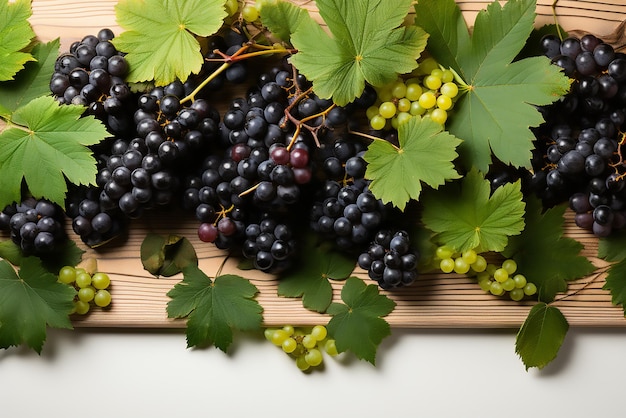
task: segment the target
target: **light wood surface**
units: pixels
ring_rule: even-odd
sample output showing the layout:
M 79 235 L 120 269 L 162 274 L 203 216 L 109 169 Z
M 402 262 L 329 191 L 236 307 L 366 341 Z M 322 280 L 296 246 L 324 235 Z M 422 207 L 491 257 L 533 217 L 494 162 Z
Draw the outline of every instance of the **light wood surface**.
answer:
M 75 319 L 74 324 L 81 327 L 110 327 L 175 328 L 184 326 L 184 321 L 168 319 L 166 314 L 167 292 L 180 280 L 180 276 L 156 279 L 143 270 L 139 256 L 139 247 L 147 231 L 184 235 L 191 240 L 200 258 L 200 266 L 208 275 L 213 275 L 222 261 L 224 254 L 211 245 L 201 243 L 196 236 L 196 220 L 189 218 L 153 213 L 140 220 L 133 222 L 126 242 L 120 246 L 113 246 L 97 251 L 89 250 L 85 256 L 97 256 L 99 269 L 111 274 L 113 302 L 111 309 L 104 311 L 95 310 L 84 318 Z M 424 274 L 412 287 L 388 294 L 397 302 L 397 308 L 386 318 L 393 327 L 423 328 L 434 327 L 517 327 L 523 322 L 533 302 L 518 303 L 484 294 L 473 280 L 453 274 L 446 275 Z M 46 41 L 60 37 L 64 51 L 73 42 L 104 27 L 120 30 L 115 23 L 114 8 L 116 1 L 109 0 L 91 1 L 47 0 L 34 0 L 31 22 L 40 39 Z M 610 326 L 626 326 L 622 309 L 612 305 L 609 293 L 601 289 L 605 277 L 596 275 L 581 279 L 571 284 L 568 296 L 560 295 L 557 304 L 572 325 L 605 327 Z M 264 321 L 266 325 L 299 324 L 315 324 L 327 320 L 320 315 L 303 309 L 300 300 L 278 297 L 276 293 L 277 283 L 276 278 L 256 272 L 238 272 L 233 261 L 228 261 L 222 272 L 240 274 L 251 279 L 260 290 L 257 299 L 264 309 Z M 623 0 L 585 1 L 572 1 L 560 0 L 556 9 L 561 25 L 566 29 L 581 29 L 601 35 L 611 33 L 626 16 L 626 6 Z M 585 254 L 601 267 L 605 264 L 596 258 L 597 240 L 574 226 L 569 212 L 567 235 L 585 243 Z M 485 6 L 486 1 L 470 1 L 458 0 L 468 22 L 473 22 L 476 12 Z M 551 0 L 539 0 L 537 24 L 553 23 Z M 341 283 L 333 283 L 335 301 L 339 299 Z M 295 1 L 314 11 L 314 3 L 309 1 Z

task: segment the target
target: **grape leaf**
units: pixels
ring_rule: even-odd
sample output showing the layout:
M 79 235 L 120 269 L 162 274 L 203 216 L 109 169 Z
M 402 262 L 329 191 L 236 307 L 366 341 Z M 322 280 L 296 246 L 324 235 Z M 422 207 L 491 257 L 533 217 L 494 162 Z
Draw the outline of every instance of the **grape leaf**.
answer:
M 621 260 L 611 265 L 608 270 L 603 289 L 609 291 L 612 297 L 612 303 L 617 306 L 621 305 L 626 316 L 626 259 L 621 259 Z
M 395 80 L 398 74 L 408 73 L 417 67 L 417 60 L 426 46 L 428 34 L 416 26 L 401 26 L 410 6 L 412 0 L 395 0 L 393 7 L 389 7 L 383 0 L 363 0 L 358 2 L 346 0 L 317 0 L 316 4 L 322 18 L 330 31 L 329 35 L 308 13 L 290 13 L 288 28 L 294 31 L 291 35 L 291 42 L 298 52 L 291 57 L 293 65 L 313 83 L 313 87 L 317 95 L 323 98 L 331 98 L 339 105 L 345 105 L 361 95 L 366 81 L 375 86 L 380 86 Z M 281 10 L 270 12 L 268 9 L 279 5 L 265 5 L 265 14 L 279 15 Z
M 84 107 L 72 105 L 61 105 L 49 96 L 43 96 L 32 100 L 16 110 L 12 115 L 11 123 L 0 135 L 0 208 L 21 200 L 21 185 L 24 178 L 33 196 L 37 198 L 45 198 L 64 207 L 64 199 L 67 188 L 66 179 L 78 185 L 95 184 L 96 161 L 87 146 L 97 144 L 108 135 L 105 126 L 92 116 L 82 116 Z
M 332 303 L 326 312 L 333 316 L 327 325 L 328 332 L 335 339 L 338 352 L 350 350 L 359 358 L 375 364 L 375 360 L 377 348 L 383 339 L 392 333 L 388 322 L 382 318 L 392 312 L 397 304 L 385 295 L 381 295 L 376 284 L 366 285 L 363 280 L 355 277 L 350 277 L 346 281 L 341 293 L 344 304 L 338 303 Z
M 232 342 L 233 330 L 250 331 L 259 330 L 261 326 L 263 309 L 259 303 L 253 299 L 258 292 L 257 288 L 245 278 L 230 274 L 218 276 L 213 281 L 195 265 L 191 264 L 183 269 L 184 279 L 166 294 L 171 298 L 167 305 L 168 318 L 182 318 L 187 317 L 187 327 L 186 331 L 188 347 L 211 344 L 225 352 Z
M 67 239 L 53 251 L 39 256 L 42 266 L 48 271 L 56 275 L 63 266 L 75 266 L 81 262 L 83 255 L 85 251 L 79 248 L 73 240 Z M 19 246 L 10 240 L 0 242 L 0 257 L 8 261 L 15 266 L 20 266 L 23 260 L 29 257 L 24 255 Z
M 516 352 L 520 357 L 525 365 L 527 370 L 531 367 L 536 367 L 541 369 L 553 360 L 557 355 L 569 328 L 569 325 L 566 319 L 558 308 L 540 302 L 532 307 L 525 321 L 519 331 L 516 338 Z
M 291 33 L 293 33 L 298 24 L 306 19 L 306 10 L 292 3 L 284 1 L 273 1 L 271 2 L 262 2 L 259 10 L 262 22 L 270 31 L 273 35 L 284 41 L 289 41 Z
M 210 36 L 219 30 L 226 15 L 224 0 L 121 0 L 115 7 L 117 23 L 125 30 L 113 39 L 113 43 L 119 50 L 127 53 L 126 58 L 130 68 L 127 78 L 128 82 L 140 82 L 154 80 L 156 85 L 166 85 L 178 78 L 184 83 L 190 74 L 199 72 L 203 63 L 203 57 L 196 36 Z
M 31 15 L 31 5 L 29 0 L 18 0 L 14 1 L 0 0 L 0 81 L 5 81 L 10 80 L 23 68 L 25 63 L 34 60 L 31 54 L 22 50 L 28 46 L 35 35 L 28 20 Z
M 520 181 L 500 186 L 490 197 L 490 184 L 481 172 L 473 168 L 460 182 L 454 182 L 441 188 L 437 192 L 430 190 L 424 193 L 421 201 L 423 205 L 423 224 L 435 233 L 435 239 L 439 242 L 452 247 L 459 251 L 463 251 L 478 248 L 477 252 L 488 251 L 499 252 L 504 249 L 510 236 L 519 234 L 524 229 L 524 210 L 525 204 L 522 200 L 521 185 Z
M 607 237 L 599 238 L 598 257 L 608 261 L 620 261 L 626 258 L 626 234 L 622 231 L 616 231 Z
M 463 89 L 465 93 L 456 101 L 454 117 L 450 118 L 447 127 L 451 133 L 464 141 L 459 147 L 460 160 L 467 169 L 474 167 L 486 172 L 492 160 L 492 153 L 502 162 L 519 167 L 530 167 L 531 154 L 535 137 L 529 128 L 538 126 L 545 121 L 535 106 L 551 104 L 569 91 L 570 81 L 557 66 L 551 64 L 548 58 L 542 56 L 513 61 L 523 47 L 534 27 L 536 0 L 509 0 L 503 7 L 496 1 L 477 14 L 471 38 L 462 14 L 454 0 L 420 0 L 416 5 L 416 23 L 429 33 L 428 50 L 441 65 L 455 70 L 467 86 Z
M 294 268 L 281 275 L 278 287 L 278 295 L 288 297 L 302 297 L 302 303 L 305 308 L 319 312 L 324 312 L 332 301 L 332 288 L 328 280 L 344 280 L 351 274 L 355 267 L 354 260 L 337 251 L 331 245 L 317 245 L 313 238 L 309 236 L 304 241 L 305 248 L 301 251 L 301 259 Z
M 69 329 L 73 328 L 69 316 L 73 308 L 73 302 L 76 292 L 74 288 L 57 281 L 57 276 L 45 270 L 37 257 L 29 257 L 22 260 L 19 276 L 7 261 L 0 260 L 0 349 L 25 344 L 37 352 L 41 352 L 46 336 L 46 326 Z
M 162 276 L 169 277 L 179 273 L 187 266 L 191 264 L 196 265 L 198 264 L 197 256 L 192 244 L 186 238 L 174 235 L 170 235 L 166 237 L 155 233 L 148 233 L 142 243 L 140 251 L 140 256 L 144 269 L 156 276 Z
M 507 247 L 501 252 L 504 256 L 512 258 L 517 262 L 519 272 L 525 275 L 527 280 L 537 285 L 539 301 L 551 302 L 557 293 L 567 290 L 567 281 L 577 279 L 593 272 L 596 268 L 586 257 L 579 255 L 584 246 L 579 242 L 571 238 L 563 236 L 565 204 L 553 207 L 542 213 L 542 205 L 540 200 L 532 196 L 528 198 L 525 221 L 526 225 L 521 234 L 510 238 Z
M 399 148 L 385 140 L 372 141 L 363 157 L 368 163 L 365 177 L 372 180 L 369 187 L 373 194 L 385 203 L 391 202 L 395 206 L 403 210 L 410 199 L 418 200 L 422 189 L 422 181 L 435 189 L 447 180 L 460 177 L 456 171 L 452 162 L 458 155 L 455 150 L 461 141 L 443 130 L 442 126 L 428 118 L 413 117 L 398 128 Z
M 5 82 L 0 85 L 0 114 L 7 116 L 13 111 L 33 99 L 42 96 L 50 94 L 49 86 L 52 75 L 54 71 L 54 64 L 59 54 L 60 42 L 58 39 L 45 43 L 37 43 L 34 47 L 31 52 L 36 61 L 26 63 L 23 70 L 16 75 L 15 80 Z

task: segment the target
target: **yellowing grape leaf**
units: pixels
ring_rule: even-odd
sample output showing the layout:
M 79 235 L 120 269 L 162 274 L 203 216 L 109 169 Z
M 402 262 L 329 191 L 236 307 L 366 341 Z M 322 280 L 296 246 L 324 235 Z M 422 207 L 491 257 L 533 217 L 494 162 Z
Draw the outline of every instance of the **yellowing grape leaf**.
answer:
M 326 312 L 333 316 L 327 326 L 329 334 L 335 339 L 338 352 L 351 351 L 359 358 L 375 364 L 377 348 L 384 338 L 392 334 L 388 322 L 382 318 L 392 312 L 397 304 L 385 295 L 380 294 L 376 284 L 366 285 L 364 281 L 355 277 L 349 277 L 346 282 L 341 292 L 341 297 L 344 303 L 332 303 Z
M 410 199 L 418 200 L 422 189 L 423 182 L 436 189 L 448 180 L 460 177 L 454 167 L 453 161 L 458 155 L 455 150 L 461 141 L 443 130 L 442 126 L 428 118 L 413 117 L 398 128 L 399 148 L 385 140 L 376 140 L 371 143 L 363 157 L 368 164 L 365 177 L 372 180 L 369 187 L 373 194 L 385 203 L 390 203 L 403 210 Z
M 563 292 L 567 290 L 567 281 L 580 278 L 593 272 L 596 267 L 585 257 L 579 254 L 584 246 L 579 242 L 571 238 L 563 236 L 565 204 L 548 209 L 542 213 L 542 205 L 540 200 L 532 196 L 527 199 L 526 215 L 525 219 L 526 225 L 521 234 L 510 238 L 507 247 L 501 252 L 505 256 L 514 259 L 517 263 L 519 272 L 525 275 L 527 279 L 538 287 L 538 299 L 544 302 L 551 302 L 558 292 Z
M 536 0 L 509 0 L 503 7 L 497 0 L 480 12 L 476 18 L 471 37 L 463 16 L 454 0 L 419 0 L 415 7 L 416 13 L 416 23 L 429 33 L 428 50 L 442 66 L 455 70 L 465 83 L 464 93 L 455 104 L 455 114 L 448 120 L 447 127 L 450 132 L 464 141 L 459 147 L 460 160 L 468 170 L 473 166 L 486 173 L 492 160 L 492 153 L 502 162 L 519 167 L 530 167 L 531 153 L 535 137 L 529 128 L 540 125 L 544 120 L 536 107 L 553 103 L 569 91 L 570 82 L 557 65 L 552 65 L 546 57 L 533 57 L 513 61 L 523 47 L 534 27 Z
M 219 276 L 212 280 L 193 263 L 183 269 L 184 279 L 166 294 L 171 298 L 167 305 L 168 318 L 187 318 L 187 327 L 186 331 L 188 347 L 201 346 L 211 344 L 225 352 L 232 342 L 234 329 L 245 331 L 261 330 L 263 308 L 254 298 L 259 291 L 250 281 L 240 276 L 228 274 Z
M 31 54 L 22 50 L 28 46 L 35 35 L 28 21 L 31 15 L 31 5 L 29 0 L 18 0 L 14 1 L 0 0 L 0 81 L 11 80 L 23 67 L 26 62 L 34 60 Z
M 295 28 L 300 22 L 305 20 L 307 12 L 306 10 L 292 3 L 285 1 L 263 1 L 260 6 L 260 14 L 262 23 L 268 28 L 273 35 L 284 41 L 289 41 L 291 35 L 295 30 Z
M 36 61 L 26 63 L 23 70 L 16 75 L 14 80 L 5 82 L 0 84 L 0 115 L 8 116 L 18 108 L 34 98 L 50 94 L 50 80 L 54 71 L 54 64 L 59 54 L 60 42 L 58 39 L 45 43 L 37 43 L 30 52 Z
M 568 331 L 569 325 L 566 319 L 558 308 L 541 302 L 532 307 L 525 321 L 519 331 L 516 338 L 516 351 L 525 365 L 527 370 L 531 367 L 543 368 L 556 357 Z
M 13 114 L 7 129 L 0 133 L 0 208 L 21 200 L 22 181 L 24 178 L 31 194 L 37 198 L 45 198 L 64 207 L 65 194 L 67 190 L 66 179 L 77 185 L 95 184 L 96 162 L 91 151 L 87 146 L 96 144 L 109 135 L 103 124 L 92 116 L 82 116 L 84 108 L 80 106 L 59 104 L 51 96 L 43 96 L 32 100 L 16 110 Z
M 520 233 L 524 228 L 524 212 L 525 204 L 522 200 L 521 181 L 504 185 L 498 188 L 490 196 L 490 185 L 482 173 L 474 169 L 466 174 L 462 180 L 447 185 L 436 191 L 431 190 L 425 191 L 421 200 L 424 208 L 422 219 L 425 227 L 435 232 L 434 240 L 460 251 L 478 248 L 478 252 L 487 251 L 501 252 L 506 246 L 509 237 Z
M 179 273 L 190 264 L 197 265 L 198 263 L 197 255 L 193 246 L 189 240 L 183 237 L 175 235 L 171 235 L 165 236 L 154 233 L 148 233 L 142 242 L 140 252 L 140 256 L 144 269 L 156 276 L 160 276 L 169 277 Z
M 203 63 L 203 59 L 196 36 L 209 36 L 217 32 L 222 25 L 226 13 L 223 0 L 121 0 L 115 7 L 117 22 L 125 30 L 112 40 L 119 51 L 127 52 L 126 58 L 130 68 L 127 80 L 131 82 L 155 81 L 155 85 L 165 85 L 177 79 L 185 82 L 190 74 L 199 72 Z
M 72 287 L 58 282 L 55 275 L 45 270 L 38 259 L 34 257 L 29 257 L 22 260 L 19 276 L 7 261 L 0 260 L 0 349 L 25 344 L 40 354 L 46 338 L 46 326 L 71 329 L 72 325 L 69 316 L 73 308 L 73 300 L 77 291 Z
M 383 0 L 317 0 L 316 4 L 321 16 L 331 33 L 326 32 L 308 13 L 296 13 L 289 8 L 287 27 L 277 26 L 283 37 L 286 29 L 292 30 L 291 43 L 299 51 L 291 57 L 293 65 L 313 83 L 313 87 L 317 95 L 323 98 L 331 98 L 339 105 L 345 105 L 361 95 L 366 81 L 375 86 L 380 86 L 395 80 L 398 74 L 408 73 L 417 67 L 417 61 L 426 45 L 428 34 L 416 26 L 402 26 L 412 0 L 396 0 L 392 7 Z M 278 3 L 271 2 L 261 8 L 266 21 L 270 15 L 275 23 L 286 10 Z

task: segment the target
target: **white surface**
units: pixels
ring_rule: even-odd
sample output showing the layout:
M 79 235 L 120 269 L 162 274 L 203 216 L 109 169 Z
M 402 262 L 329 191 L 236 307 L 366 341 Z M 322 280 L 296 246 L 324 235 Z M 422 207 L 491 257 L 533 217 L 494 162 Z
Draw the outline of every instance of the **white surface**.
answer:
M 380 418 L 413 416 L 428 417 L 607 417 L 623 411 L 626 364 L 626 329 L 599 330 L 571 329 L 557 359 L 541 371 L 532 369 L 527 373 L 514 351 L 515 332 L 511 330 L 397 330 L 379 347 L 377 367 L 350 357 L 339 360 L 325 357 L 326 370 L 302 374 L 281 350 L 260 339 L 237 335 L 229 356 L 216 349 L 187 350 L 183 330 L 117 332 L 79 329 L 75 331 L 50 331 L 41 357 L 24 348 L 0 350 L 0 417 L 182 417 L 195 415 L 199 417 L 266 417 L 279 416 L 299 418 L 324 416 L 373 417 Z

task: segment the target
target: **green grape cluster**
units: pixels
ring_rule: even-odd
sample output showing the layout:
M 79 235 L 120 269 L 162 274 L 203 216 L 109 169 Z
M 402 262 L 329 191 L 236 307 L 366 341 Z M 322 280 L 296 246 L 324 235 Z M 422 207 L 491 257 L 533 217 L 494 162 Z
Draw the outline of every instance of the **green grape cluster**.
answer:
M 111 304 L 112 297 L 109 290 L 111 282 L 108 274 L 101 272 L 95 272 L 91 274 L 83 267 L 63 266 L 59 272 L 58 277 L 59 282 L 74 286 L 77 290 L 77 294 L 74 301 L 74 309 L 73 313 L 84 315 L 88 313 L 93 305 L 101 308 L 105 308 Z
M 526 296 L 532 296 L 537 292 L 537 288 L 535 284 L 527 281 L 526 277 L 517 271 L 517 263 L 512 259 L 506 259 L 499 265 L 492 263 L 488 263 L 484 257 L 472 249 L 461 253 L 455 251 L 449 247 L 445 246 L 439 246 L 436 250 L 435 255 L 436 261 L 440 270 L 445 273 L 467 274 L 469 276 L 475 277 L 481 289 L 496 296 L 502 296 L 506 294 L 514 301 L 520 301 Z
M 458 86 L 455 82 L 453 71 L 442 69 L 434 59 L 428 58 L 421 62 L 417 70 L 406 78 L 399 78 L 393 82 L 376 89 L 377 95 L 377 101 L 367 109 L 366 114 L 372 129 L 379 130 L 395 129 L 413 117 L 427 117 L 442 125 L 447 121 L 449 112 L 453 107 L 459 92 Z
M 295 327 L 291 325 L 286 325 L 281 328 L 266 328 L 264 333 L 266 339 L 275 345 L 281 347 L 283 351 L 295 359 L 296 366 L 302 371 L 306 371 L 313 367 L 319 367 L 323 362 L 323 351 L 332 356 L 336 356 L 338 352 L 335 344 L 335 340 L 328 338 L 326 327 L 322 325 L 316 325 L 312 327 Z

